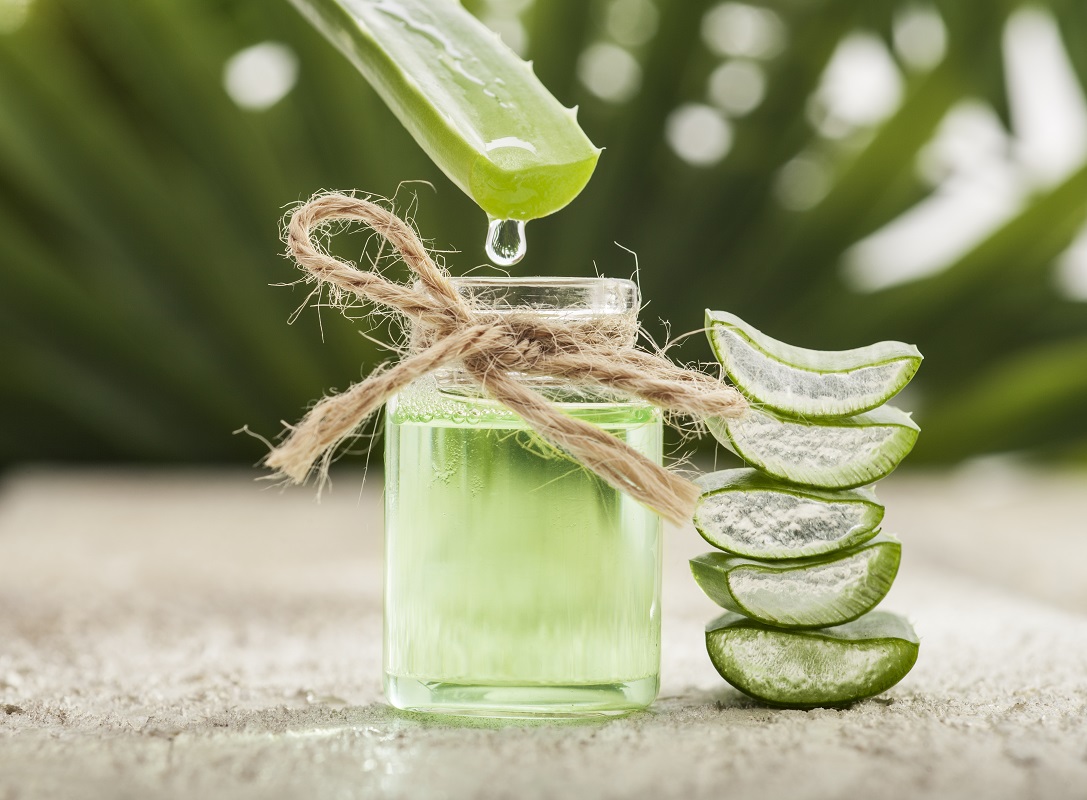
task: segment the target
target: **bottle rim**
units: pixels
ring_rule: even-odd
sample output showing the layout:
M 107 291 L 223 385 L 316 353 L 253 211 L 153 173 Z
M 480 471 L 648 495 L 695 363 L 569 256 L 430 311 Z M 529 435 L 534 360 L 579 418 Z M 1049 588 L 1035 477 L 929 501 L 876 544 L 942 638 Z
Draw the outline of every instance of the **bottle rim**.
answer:
M 578 311 L 593 314 L 636 314 L 640 308 L 640 292 L 637 284 L 632 280 L 600 277 L 584 278 L 541 276 L 513 277 L 487 277 L 467 276 L 453 278 L 453 285 L 461 295 L 488 308 L 549 311 Z

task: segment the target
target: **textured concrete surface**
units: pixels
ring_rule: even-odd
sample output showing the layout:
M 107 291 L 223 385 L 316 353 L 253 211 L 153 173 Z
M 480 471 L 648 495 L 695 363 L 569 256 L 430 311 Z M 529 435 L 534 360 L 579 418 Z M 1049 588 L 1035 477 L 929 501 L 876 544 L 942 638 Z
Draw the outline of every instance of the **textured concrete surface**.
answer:
M 660 699 L 648 712 L 605 722 L 556 724 L 437 721 L 393 712 L 380 694 L 380 516 L 377 477 L 361 491 L 359 478 L 341 475 L 333 495 L 317 506 L 310 491 L 270 491 L 245 472 L 112 472 L 39 470 L 10 475 L 0 485 L 0 800 L 47 797 L 98 798 L 284 797 L 329 798 L 587 797 L 768 798 L 1086 798 L 1087 789 L 1087 477 L 1025 476 L 996 461 L 942 476 L 894 476 L 879 489 L 889 508 L 886 529 L 898 532 L 905 545 L 901 576 L 885 606 L 909 614 L 922 637 L 921 659 L 912 674 L 886 695 L 841 711 L 777 711 L 759 707 L 720 681 L 704 654 L 701 628 L 716 612 L 686 575 L 686 558 L 706 549 L 693 530 L 671 530 L 666 553 L 664 683 Z

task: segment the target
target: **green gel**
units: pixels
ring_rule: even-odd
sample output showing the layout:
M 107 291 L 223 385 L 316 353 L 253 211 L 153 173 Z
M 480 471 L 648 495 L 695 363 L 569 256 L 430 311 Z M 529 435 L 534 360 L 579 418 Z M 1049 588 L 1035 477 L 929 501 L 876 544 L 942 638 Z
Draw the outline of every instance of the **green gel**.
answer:
M 620 713 L 643 708 L 653 701 L 659 685 L 660 632 L 661 527 L 657 515 L 544 444 L 514 414 L 487 399 L 441 391 L 431 377 L 413 385 L 387 408 L 386 458 L 385 692 L 393 706 L 420 711 L 489 715 L 554 716 Z M 638 403 L 572 402 L 561 404 L 565 412 L 598 425 L 653 459 L 661 458 L 662 438 L 659 411 Z

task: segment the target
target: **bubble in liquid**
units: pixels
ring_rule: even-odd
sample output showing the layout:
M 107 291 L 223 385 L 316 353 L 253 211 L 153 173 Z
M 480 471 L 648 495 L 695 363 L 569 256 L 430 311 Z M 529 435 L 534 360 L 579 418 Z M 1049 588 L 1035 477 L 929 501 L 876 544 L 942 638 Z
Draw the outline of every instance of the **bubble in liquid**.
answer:
M 525 235 L 525 221 L 509 219 L 503 220 L 494 219 L 490 221 L 485 248 L 488 258 L 496 265 L 506 267 L 516 264 L 524 257 L 527 247 Z

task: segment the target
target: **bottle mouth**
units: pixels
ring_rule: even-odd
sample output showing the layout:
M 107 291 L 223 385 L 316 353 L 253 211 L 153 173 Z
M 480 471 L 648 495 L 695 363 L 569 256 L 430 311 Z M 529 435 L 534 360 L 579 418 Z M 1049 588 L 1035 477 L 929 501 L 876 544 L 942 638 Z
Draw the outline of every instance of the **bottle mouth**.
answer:
M 458 293 L 475 304 L 498 311 L 515 309 L 542 312 L 573 313 L 579 315 L 637 315 L 640 305 L 640 294 L 637 284 L 630 280 L 607 278 L 532 277 L 460 277 L 451 280 Z

